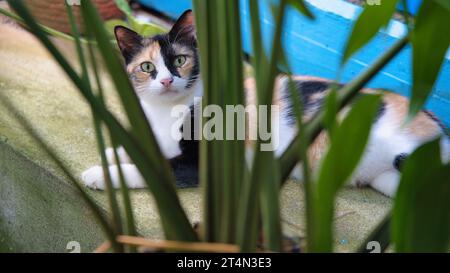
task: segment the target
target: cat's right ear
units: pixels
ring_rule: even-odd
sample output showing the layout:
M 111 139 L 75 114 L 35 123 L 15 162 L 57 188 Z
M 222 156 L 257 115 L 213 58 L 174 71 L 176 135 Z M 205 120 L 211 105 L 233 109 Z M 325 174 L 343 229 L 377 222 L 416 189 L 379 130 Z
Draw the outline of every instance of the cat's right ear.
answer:
M 195 20 L 192 10 L 187 10 L 180 16 L 172 28 L 169 33 L 169 36 L 172 41 L 175 40 L 183 38 L 183 37 L 196 39 L 196 35 Z
M 124 57 L 127 64 L 131 61 L 134 55 L 139 51 L 142 46 L 142 42 L 143 38 L 137 33 L 132 30 L 127 28 L 123 26 L 116 26 L 114 30 L 115 36 L 119 47 L 121 52 Z

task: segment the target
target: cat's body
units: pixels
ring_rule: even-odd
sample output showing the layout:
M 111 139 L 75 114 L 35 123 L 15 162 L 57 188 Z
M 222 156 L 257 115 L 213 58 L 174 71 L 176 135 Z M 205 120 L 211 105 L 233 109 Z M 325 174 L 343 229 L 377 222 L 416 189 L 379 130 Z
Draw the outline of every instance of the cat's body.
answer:
M 183 105 L 188 109 L 183 114 L 185 119 L 192 118 L 190 114 L 195 106 L 194 98 L 202 96 L 202 86 L 192 13 L 189 11 L 182 15 L 168 35 L 161 35 L 150 38 L 143 38 L 133 32 L 122 27 L 115 28 L 118 43 L 126 62 L 128 72 L 144 111 L 151 125 L 164 156 L 170 160 L 175 170 L 187 165 L 197 168 L 198 152 L 198 140 L 181 140 L 180 117 L 173 117 L 172 112 L 174 106 Z M 443 134 L 444 129 L 436 118 L 430 113 L 422 110 L 410 124 L 404 126 L 408 105 L 407 99 L 393 93 L 370 89 L 364 89 L 361 93 L 382 93 L 383 101 L 373 125 L 366 151 L 350 182 L 353 185 L 368 185 L 389 196 L 394 196 L 399 180 L 400 168 L 404 158 L 422 144 L 438 137 Z M 273 105 L 279 105 L 279 115 L 272 116 L 272 128 L 279 128 L 279 134 L 274 135 L 278 144 L 275 150 L 275 155 L 280 155 L 297 133 L 296 125 L 288 90 L 288 81 L 286 76 L 281 75 L 276 79 Z M 304 119 L 311 118 L 320 108 L 331 83 L 324 79 L 302 76 L 292 78 L 299 90 L 299 98 L 303 101 L 305 113 Z M 143 188 L 145 184 L 137 169 L 131 162 L 122 147 L 118 150 L 121 160 L 121 166 L 128 184 L 132 188 Z M 309 149 L 309 157 L 312 167 L 316 168 L 327 149 L 328 139 L 326 133 L 321 133 Z M 105 188 L 102 167 L 96 166 L 84 172 L 82 178 L 87 186 L 100 189 Z M 256 93 L 254 79 L 245 80 L 246 100 L 247 105 L 255 104 Z M 108 148 L 107 155 L 114 186 L 119 186 L 119 177 L 112 150 Z M 450 142 L 445 136 L 442 140 L 442 156 L 444 160 L 450 160 Z M 255 128 L 256 118 L 249 112 L 248 130 Z M 293 176 L 301 179 L 301 173 L 298 166 L 293 172 Z M 252 141 L 247 141 L 248 151 L 253 149 Z M 346 109 L 341 114 L 345 115 Z
M 368 142 L 363 156 L 349 183 L 354 186 L 370 186 L 390 197 L 394 196 L 399 182 L 401 167 L 404 160 L 418 147 L 424 143 L 435 139 L 445 134 L 445 128 L 433 114 L 427 111 L 422 111 L 409 123 L 405 125 L 405 121 L 407 117 L 409 102 L 405 97 L 385 90 L 369 89 L 362 89 L 361 94 L 378 94 L 382 95 L 382 101 L 372 127 Z M 272 124 L 279 120 L 280 135 L 279 146 L 275 153 L 280 156 L 297 133 L 296 119 L 293 113 L 291 100 L 288 89 L 288 78 L 284 76 L 278 76 L 275 86 L 276 88 L 273 105 L 280 105 L 280 117 L 273 117 Z M 299 96 L 304 104 L 304 114 L 303 119 L 307 120 L 320 110 L 332 83 L 326 79 L 304 76 L 297 76 L 292 78 L 299 91 Z M 309 148 L 308 155 L 310 164 L 313 170 L 317 170 L 328 147 L 328 135 L 323 131 L 316 139 Z M 441 140 L 442 154 L 442 159 L 446 162 L 450 161 L 450 139 L 445 135 Z M 254 80 L 250 77 L 245 84 L 247 91 L 255 88 Z M 301 168 L 296 167 L 291 176 L 302 180 Z M 339 118 L 343 118 L 348 111 L 348 107 L 340 111 Z M 251 90 L 250 94 L 256 92 Z

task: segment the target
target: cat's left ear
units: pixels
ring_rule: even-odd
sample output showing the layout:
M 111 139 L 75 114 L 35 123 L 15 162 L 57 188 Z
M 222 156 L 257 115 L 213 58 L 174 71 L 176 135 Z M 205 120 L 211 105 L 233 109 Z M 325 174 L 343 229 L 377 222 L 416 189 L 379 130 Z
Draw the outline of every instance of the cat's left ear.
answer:
M 126 63 L 129 63 L 136 53 L 138 52 L 142 45 L 143 38 L 137 33 L 132 30 L 122 26 L 116 26 L 114 30 L 117 42 L 121 52 L 125 59 Z
M 192 10 L 187 10 L 181 15 L 174 25 L 169 33 L 170 38 L 174 40 L 176 39 L 185 38 L 189 38 L 196 39 L 195 19 Z

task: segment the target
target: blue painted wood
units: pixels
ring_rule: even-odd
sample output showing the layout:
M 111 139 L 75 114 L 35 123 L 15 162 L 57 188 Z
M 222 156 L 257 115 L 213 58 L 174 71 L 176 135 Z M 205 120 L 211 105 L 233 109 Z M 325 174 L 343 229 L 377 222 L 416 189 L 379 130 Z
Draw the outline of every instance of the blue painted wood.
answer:
M 288 9 L 285 24 L 285 30 L 282 36 L 285 51 L 290 68 L 295 73 L 335 79 L 339 73 L 341 82 L 347 82 L 365 70 L 379 55 L 390 47 L 402 34 L 405 30 L 404 25 L 393 21 L 387 30 L 379 32 L 377 36 L 345 65 L 344 69 L 340 70 L 340 63 L 343 49 L 348 38 L 355 20 L 362 9 L 341 0 L 307 0 L 310 8 L 316 17 L 316 21 L 310 21 L 293 9 Z M 382 88 L 389 89 L 407 96 L 410 94 L 412 66 L 411 61 L 411 48 L 407 47 L 369 83 L 368 87 Z M 446 125 L 450 128 L 450 50 L 442 67 L 441 74 L 425 107 L 432 111 L 443 120 Z M 140 0 L 142 4 L 156 9 L 175 19 L 187 9 L 191 8 L 191 0 L 173 0 L 169 1 L 153 0 Z M 274 0 L 260 1 L 260 21 L 262 25 L 264 46 L 269 47 L 274 26 L 269 3 Z M 240 0 L 241 9 L 243 46 L 246 52 L 251 54 L 250 24 L 248 6 L 248 1 Z
M 407 5 L 407 9 L 410 14 L 417 15 L 417 14 L 422 3 L 422 0 L 407 0 L 406 7 Z M 404 10 L 403 4 L 401 1 L 399 4 L 399 10 Z

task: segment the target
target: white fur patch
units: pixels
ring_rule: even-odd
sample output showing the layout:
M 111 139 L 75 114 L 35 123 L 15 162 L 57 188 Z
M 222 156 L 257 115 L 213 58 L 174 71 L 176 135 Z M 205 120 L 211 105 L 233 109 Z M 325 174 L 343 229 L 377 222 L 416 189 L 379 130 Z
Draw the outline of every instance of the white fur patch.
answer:
M 441 148 L 441 155 L 442 161 L 445 165 L 446 164 L 450 163 L 450 138 L 446 136 L 442 136 L 440 144 Z
M 95 166 L 85 171 L 82 175 L 82 179 L 85 185 L 90 188 L 95 189 L 101 190 L 105 190 L 106 184 L 104 175 L 103 170 L 101 166 Z M 126 183 L 129 188 L 141 188 L 146 187 L 145 182 L 137 168 L 134 164 L 120 164 Z M 114 188 L 120 188 L 120 181 L 119 170 L 117 165 L 109 165 L 109 171 L 111 178 L 112 183 Z

